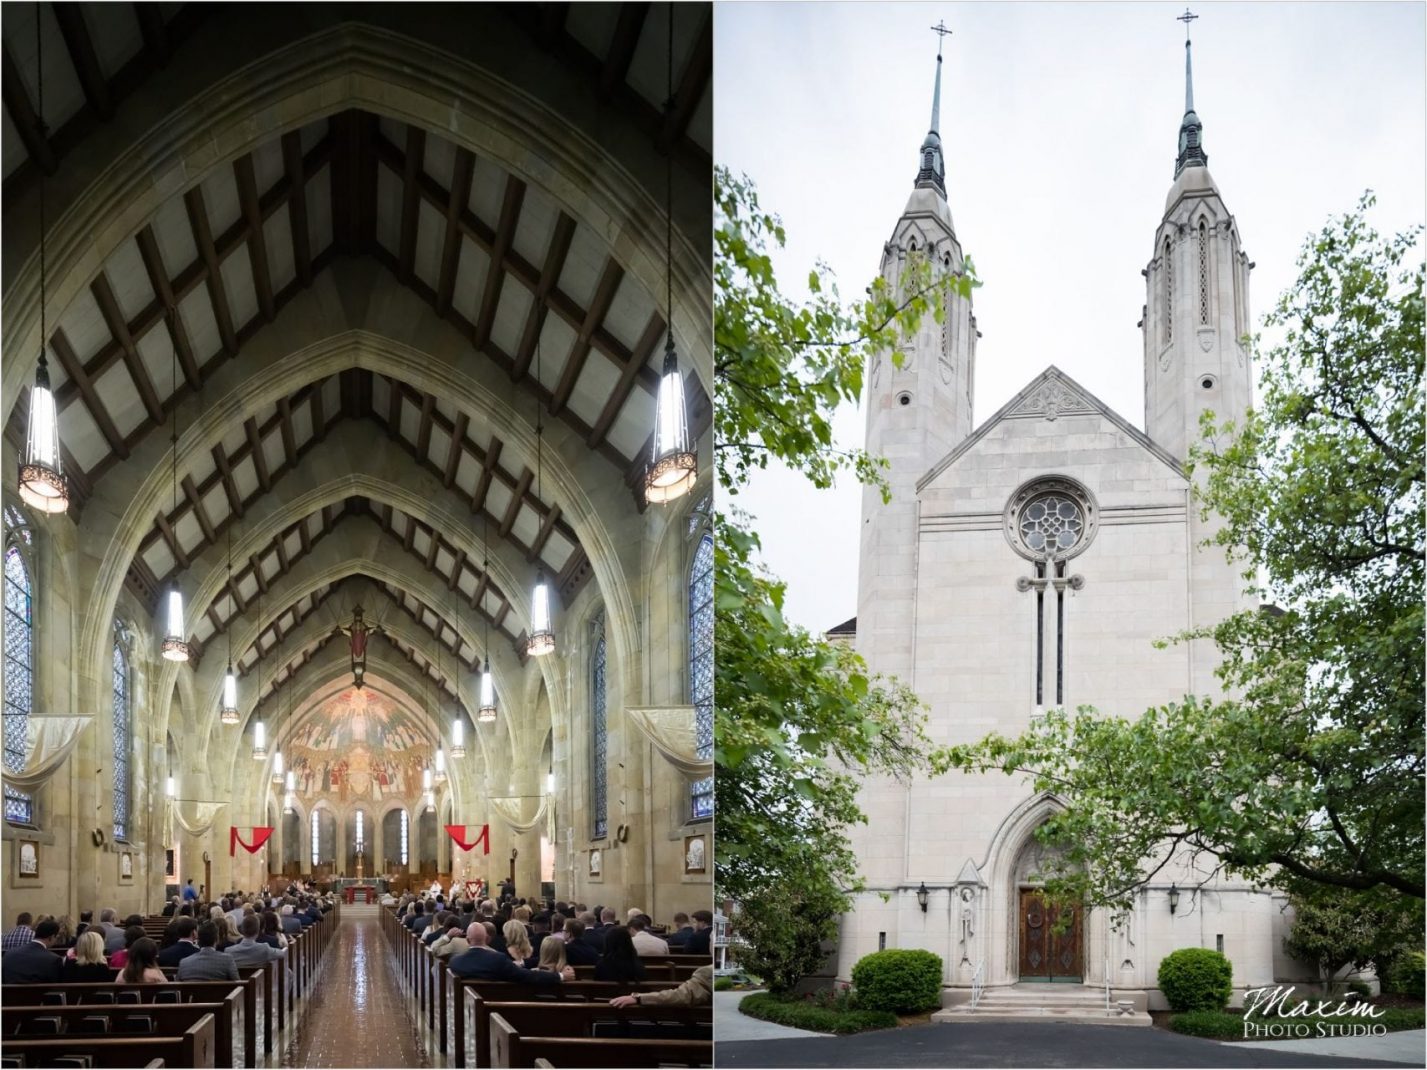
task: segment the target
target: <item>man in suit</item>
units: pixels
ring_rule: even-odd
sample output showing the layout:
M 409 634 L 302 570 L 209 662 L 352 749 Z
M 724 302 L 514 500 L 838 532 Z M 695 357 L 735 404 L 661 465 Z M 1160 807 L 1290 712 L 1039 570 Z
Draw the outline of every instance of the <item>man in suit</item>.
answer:
M 688 915 L 682 912 L 678 912 L 674 916 L 675 931 L 669 934 L 666 939 L 671 951 L 679 952 L 694 931 L 690 923 Z
M 289 936 L 300 934 L 303 928 L 302 924 L 295 914 L 293 904 L 285 901 L 280 910 L 280 920 L 283 933 Z
M 711 943 L 713 919 L 712 913 L 707 910 L 696 910 L 693 915 L 693 931 L 681 948 L 683 954 L 698 955 L 709 955 L 711 951 Z
M 598 928 L 596 916 L 592 913 L 586 912 L 579 915 L 579 919 L 584 926 L 584 930 L 580 939 L 582 943 L 591 948 L 598 954 L 602 954 L 604 949 L 605 932 Z
M 226 948 L 225 953 L 233 958 L 239 966 L 255 966 L 262 965 L 273 959 L 286 959 L 286 949 L 275 948 L 268 944 L 256 941 L 262 925 L 256 915 L 248 914 L 239 927 L 243 938 L 240 942 Z
M 239 980 L 238 967 L 234 958 L 216 949 L 218 927 L 213 921 L 205 921 L 197 927 L 198 951 L 179 962 L 176 976 L 179 981 L 196 980 Z
M 713 966 L 700 966 L 689 979 L 677 987 L 654 992 L 629 994 L 612 998 L 609 1002 L 614 1007 L 625 1007 L 649 1005 L 695 1007 L 711 1005 L 713 990 Z
M 60 980 L 61 958 L 50 950 L 56 939 L 59 931 L 58 923 L 52 920 L 45 920 L 35 926 L 30 944 L 6 951 L 0 959 L 0 983 L 51 983 Z
M 124 927 L 117 924 L 116 918 L 117 912 L 112 908 L 106 908 L 101 911 L 99 926 L 105 938 L 105 954 L 109 955 L 125 947 Z
M 175 942 L 161 950 L 158 955 L 158 963 L 160 967 L 178 966 L 185 958 L 198 953 L 199 949 L 196 939 L 197 926 L 191 917 L 180 917 L 174 924 Z
M 600 953 L 582 939 L 585 933 L 585 924 L 577 918 L 569 918 L 564 925 L 566 961 L 571 966 L 594 965 L 598 962 Z
M 561 973 L 527 969 L 513 961 L 508 954 L 496 951 L 488 946 L 487 932 L 483 923 L 477 922 L 469 925 L 466 936 L 469 949 L 449 959 L 449 968 L 457 977 L 542 985 L 558 985 L 564 980 L 574 980 L 574 969 L 567 965 Z
M 648 915 L 641 914 L 629 921 L 627 926 L 632 934 L 632 939 L 636 952 L 641 956 L 663 956 L 669 954 L 669 946 L 667 942 L 649 932 L 652 922 Z

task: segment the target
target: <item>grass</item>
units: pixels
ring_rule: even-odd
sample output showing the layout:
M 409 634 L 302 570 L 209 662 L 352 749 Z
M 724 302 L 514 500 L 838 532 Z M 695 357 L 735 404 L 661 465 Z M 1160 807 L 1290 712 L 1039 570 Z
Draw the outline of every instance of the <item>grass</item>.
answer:
M 739 1011 L 752 1017 L 790 1027 L 825 1033 L 850 1034 L 879 1029 L 896 1027 L 899 1023 L 897 1016 L 889 1012 L 857 1009 L 845 1001 L 822 1006 L 812 1000 L 793 997 L 780 997 L 764 991 L 745 997 L 739 1004 Z
M 1378 1018 L 1309 1015 L 1298 1017 L 1254 1017 L 1249 1021 L 1265 1025 L 1307 1025 L 1309 1038 L 1332 1035 L 1326 1031 L 1320 1034 L 1319 1026 L 1381 1025 L 1389 1032 L 1424 1028 L 1424 1010 L 1419 1006 L 1415 1008 L 1378 1008 L 1384 1011 Z M 1245 1019 L 1240 1011 L 1195 1011 L 1171 1015 L 1167 1024 L 1171 1030 L 1188 1035 L 1224 1040 L 1297 1039 L 1292 1035 L 1278 1036 L 1244 1037 Z

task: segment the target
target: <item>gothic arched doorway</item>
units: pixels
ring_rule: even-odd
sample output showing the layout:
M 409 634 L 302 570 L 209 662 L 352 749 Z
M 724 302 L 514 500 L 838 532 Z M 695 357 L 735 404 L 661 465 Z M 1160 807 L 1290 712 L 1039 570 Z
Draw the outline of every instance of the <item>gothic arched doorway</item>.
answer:
M 1013 891 L 1016 907 L 1011 933 L 1014 944 L 1011 960 L 1016 966 L 1018 981 L 1023 983 L 1082 982 L 1084 974 L 1084 908 L 1078 904 L 1055 904 L 1048 901 L 1044 891 L 1044 875 L 1048 868 L 1047 861 L 1057 853 L 1032 837 L 1018 854 Z

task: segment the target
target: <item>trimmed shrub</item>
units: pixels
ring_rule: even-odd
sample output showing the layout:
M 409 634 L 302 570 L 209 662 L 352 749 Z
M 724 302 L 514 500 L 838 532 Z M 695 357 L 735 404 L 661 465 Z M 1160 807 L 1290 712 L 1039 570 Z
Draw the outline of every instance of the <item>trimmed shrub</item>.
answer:
M 899 1024 L 895 1015 L 889 1012 L 870 1010 L 841 1011 L 818 1006 L 810 1001 L 781 998 L 766 991 L 745 996 L 738 1004 L 740 1012 L 755 1018 L 790 1027 L 825 1033 L 846 1034 L 895 1027 Z
M 1240 1015 L 1217 1010 L 1198 1010 L 1174 1015 L 1169 1020 L 1169 1026 L 1173 1031 L 1188 1035 L 1218 1039 L 1233 1040 L 1243 1039 L 1244 1020 Z
M 911 949 L 888 949 L 864 956 L 853 967 L 852 980 L 860 1005 L 868 1009 L 900 1013 L 914 1013 L 939 1007 L 942 983 L 942 959 L 930 951 Z
M 1424 965 L 1427 961 L 1423 951 L 1413 951 L 1397 956 L 1389 967 L 1383 980 L 1385 989 L 1398 994 L 1416 997 L 1420 999 L 1424 998 Z
M 1158 971 L 1159 986 L 1172 1010 L 1177 1012 L 1204 1011 L 1218 1011 L 1226 1007 L 1232 992 L 1232 968 L 1230 962 L 1222 953 L 1204 948 L 1184 948 L 1171 953 L 1161 961 Z
M 720 977 L 715 979 L 714 986 L 714 991 L 723 991 L 732 990 L 735 986 L 735 981 L 730 977 Z

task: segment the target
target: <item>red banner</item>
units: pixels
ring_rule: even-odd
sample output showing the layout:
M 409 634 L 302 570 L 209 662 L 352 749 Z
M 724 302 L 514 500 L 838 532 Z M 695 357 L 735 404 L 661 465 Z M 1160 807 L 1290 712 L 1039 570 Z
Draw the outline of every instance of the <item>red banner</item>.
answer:
M 483 849 L 483 854 L 489 855 L 490 851 L 489 840 L 489 824 L 480 826 L 454 825 L 445 825 L 445 829 L 457 846 L 464 851 L 469 851 L 480 845 Z M 473 840 L 469 838 L 472 832 L 478 833 Z
M 248 829 L 252 836 L 252 843 L 244 842 L 241 836 L 239 827 L 230 827 L 230 856 L 235 855 L 237 846 L 241 846 L 249 853 L 256 853 L 267 841 L 273 832 L 275 827 L 267 826 L 255 826 Z

